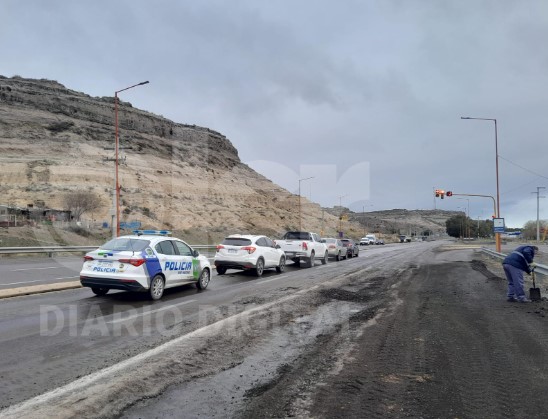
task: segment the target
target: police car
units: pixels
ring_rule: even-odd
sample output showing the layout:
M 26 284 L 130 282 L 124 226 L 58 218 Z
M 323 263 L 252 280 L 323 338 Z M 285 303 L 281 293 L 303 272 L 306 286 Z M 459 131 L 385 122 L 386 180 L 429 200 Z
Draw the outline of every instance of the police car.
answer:
M 120 236 L 104 244 L 100 248 L 85 255 L 83 267 L 80 273 L 80 279 L 82 286 L 91 288 L 92 292 L 99 296 L 104 295 L 111 289 L 142 292 L 147 292 L 152 300 L 157 300 L 161 298 L 165 289 L 192 283 L 196 284 L 198 289 L 204 289 L 208 286 L 211 275 L 211 267 L 207 258 L 180 239 L 169 237 L 170 232 L 166 231 L 146 230 L 139 230 L 133 235 Z

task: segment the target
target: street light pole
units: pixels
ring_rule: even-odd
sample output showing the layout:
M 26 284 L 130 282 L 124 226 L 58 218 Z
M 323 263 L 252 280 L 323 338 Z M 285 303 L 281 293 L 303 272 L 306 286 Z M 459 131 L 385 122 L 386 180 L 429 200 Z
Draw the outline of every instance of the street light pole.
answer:
M 499 181 L 498 146 L 498 141 L 497 120 L 494 118 L 487 118 L 465 117 L 461 117 L 461 119 L 470 120 L 474 120 L 493 121 L 495 130 L 495 141 L 496 163 L 496 190 L 497 194 L 496 198 L 496 208 L 497 210 L 495 216 L 496 218 L 500 218 L 500 202 Z M 501 251 L 501 238 L 500 233 L 495 233 L 496 245 L 496 251 L 500 253 Z
M 339 196 L 339 205 L 340 209 L 339 222 L 339 237 L 343 237 L 341 236 L 342 232 L 342 198 L 349 196 L 348 195 L 348 193 L 347 195 L 343 195 Z
M 540 230 L 539 211 L 539 199 L 541 198 L 546 198 L 542 196 L 540 196 L 540 190 L 543 189 L 547 189 L 544 187 L 538 187 L 537 185 L 537 191 L 535 192 L 530 192 L 537 195 L 537 209 L 536 228 L 536 240 L 538 244 L 540 241 Z
M 113 238 L 118 237 L 120 233 L 120 197 L 119 174 L 119 146 L 118 123 L 118 93 L 139 86 L 150 83 L 148 80 L 143 82 L 139 83 L 123 89 L 115 91 L 115 192 L 114 197 L 115 225 L 112 226 Z
M 299 199 L 298 203 L 299 213 L 299 231 L 303 230 L 302 229 L 301 222 L 301 181 L 309 180 L 314 178 L 314 176 L 306 178 L 300 179 L 299 180 Z

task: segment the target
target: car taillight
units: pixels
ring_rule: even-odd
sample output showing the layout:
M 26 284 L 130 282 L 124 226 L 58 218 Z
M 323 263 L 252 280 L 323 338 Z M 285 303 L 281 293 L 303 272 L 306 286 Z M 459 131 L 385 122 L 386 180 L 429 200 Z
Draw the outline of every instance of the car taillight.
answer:
M 86 255 L 85 257 L 84 255 L 84 261 L 90 261 L 94 260 L 94 258 L 90 256 Z
M 303 242 L 302 245 L 302 249 L 304 250 L 308 250 L 308 247 L 306 242 Z
M 222 245 L 217 245 L 216 248 L 217 251 L 221 250 L 219 249 L 223 249 L 226 248 Z
M 256 249 L 255 247 L 251 246 L 244 246 L 246 247 L 242 247 L 241 249 L 246 251 L 250 254 L 252 254 Z
M 146 261 L 147 260 L 140 258 L 142 259 L 119 259 L 119 262 L 122 263 L 127 263 L 132 265 L 136 267 L 138 267 L 145 263 Z

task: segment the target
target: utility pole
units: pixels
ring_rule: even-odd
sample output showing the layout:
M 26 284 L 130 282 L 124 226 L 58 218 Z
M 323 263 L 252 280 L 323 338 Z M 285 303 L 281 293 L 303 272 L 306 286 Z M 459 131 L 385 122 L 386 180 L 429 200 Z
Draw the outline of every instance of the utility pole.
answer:
M 530 192 L 537 195 L 537 210 L 536 229 L 536 240 L 538 244 L 540 241 L 540 230 L 539 211 L 539 199 L 541 198 L 545 198 L 545 196 L 540 196 L 540 190 L 543 189 L 547 189 L 544 187 L 538 187 L 537 185 L 537 191 L 535 192 Z

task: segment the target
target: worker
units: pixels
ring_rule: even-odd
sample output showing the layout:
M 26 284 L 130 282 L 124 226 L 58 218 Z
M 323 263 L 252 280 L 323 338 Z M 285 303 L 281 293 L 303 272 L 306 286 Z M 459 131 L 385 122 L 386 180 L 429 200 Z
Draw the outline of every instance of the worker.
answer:
M 528 245 L 524 245 L 518 247 L 503 260 L 503 268 L 508 281 L 507 302 L 521 302 L 526 303 L 531 301 L 525 296 L 524 287 L 524 281 L 523 272 L 530 274 L 536 265 L 533 261 L 535 255 L 539 250 L 537 246 Z

